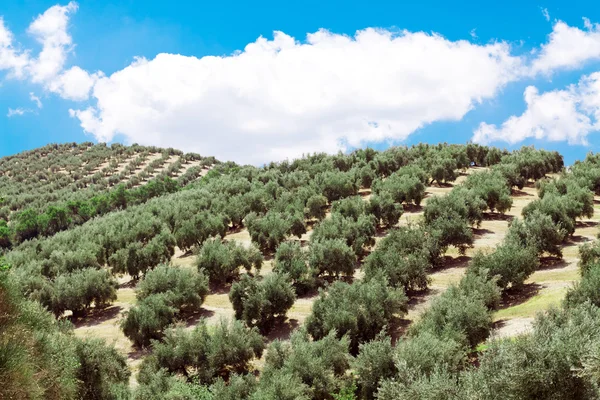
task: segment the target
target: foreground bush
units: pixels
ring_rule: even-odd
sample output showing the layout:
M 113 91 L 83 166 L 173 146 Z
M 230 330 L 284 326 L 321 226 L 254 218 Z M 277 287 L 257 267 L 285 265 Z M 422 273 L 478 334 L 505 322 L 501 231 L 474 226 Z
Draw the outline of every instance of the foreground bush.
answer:
M 348 336 L 353 354 L 357 352 L 359 344 L 374 339 L 385 327 L 389 327 L 394 315 L 406 311 L 407 298 L 402 290 L 389 287 L 386 278 L 378 277 L 365 282 L 358 282 L 351 284 L 336 281 L 325 291 L 321 291 L 318 299 L 314 302 L 312 312 L 306 321 L 306 328 L 313 338 L 319 340 L 334 330 L 339 338 L 347 334 Z
M 256 329 L 248 329 L 239 322 L 222 319 L 210 333 L 204 319 L 191 331 L 180 327 L 167 330 L 163 342 L 153 342 L 153 353 L 143 361 L 140 374 L 140 383 L 144 384 L 147 378 L 151 377 L 152 373 L 163 369 L 172 374 L 179 374 L 189 380 L 204 384 L 209 383 L 219 376 L 227 377 L 231 373 L 243 373 L 250 370 L 250 361 L 255 358 L 260 358 L 264 349 L 263 339 Z

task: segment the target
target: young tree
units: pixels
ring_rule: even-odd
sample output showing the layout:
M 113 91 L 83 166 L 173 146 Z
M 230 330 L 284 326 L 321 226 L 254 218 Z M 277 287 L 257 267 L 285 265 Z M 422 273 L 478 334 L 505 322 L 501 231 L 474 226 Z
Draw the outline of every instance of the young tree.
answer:
M 203 245 L 198 252 L 197 265 L 199 271 L 204 270 L 208 276 L 211 283 L 220 284 L 233 280 L 238 276 L 241 267 L 250 272 L 252 268 L 259 271 L 262 265 L 263 258 L 259 251 L 253 247 L 246 248 L 235 242 L 223 242 L 219 239 L 208 239 Z
M 248 327 L 252 327 L 256 326 L 263 334 L 267 333 L 272 329 L 277 318 L 284 317 L 295 301 L 296 297 L 293 288 L 289 282 L 287 276 L 276 273 L 273 273 L 266 276 L 263 280 L 259 281 L 246 275 L 243 276 L 240 281 L 233 283 L 229 294 L 229 298 L 235 311 L 235 315 L 236 319 L 244 321 Z
M 372 194 L 367 206 L 368 212 L 374 216 L 377 224 L 389 228 L 397 224 L 403 213 L 403 207 L 399 204 L 394 202 L 393 198 L 389 192 L 383 192 L 380 194 Z
M 108 346 L 102 339 L 76 339 L 75 344 L 75 355 L 78 362 L 78 367 L 76 371 L 76 376 L 79 382 L 77 398 L 81 399 L 98 400 L 111 400 L 119 398 L 121 393 L 128 394 L 129 377 L 131 373 L 128 369 L 125 358 L 112 346 Z
M 309 254 L 309 264 L 311 271 L 314 276 L 320 276 L 326 273 L 331 276 L 337 276 L 341 275 L 348 276 L 352 276 L 357 263 L 356 256 L 350 247 L 341 239 L 327 239 L 314 242 L 311 244 Z
M 283 242 L 278 248 L 275 256 L 275 260 L 273 270 L 274 272 L 287 275 L 295 287 L 296 293 L 301 294 L 311 289 L 315 284 L 314 279 L 308 266 L 308 255 L 301 247 L 299 243 L 295 242 Z
M 483 274 L 487 273 L 490 277 L 498 276 L 497 284 L 501 289 L 514 288 L 520 287 L 523 283 L 539 266 L 539 260 L 536 251 L 531 248 L 526 248 L 516 245 L 508 243 L 497 247 L 495 252 L 485 255 L 479 251 L 472 259 L 469 268 L 478 273 Z
M 395 289 L 388 286 L 387 279 L 380 277 L 364 282 L 357 282 L 352 284 L 336 281 L 326 291 L 321 291 L 318 299 L 314 302 L 312 312 L 306 321 L 306 328 L 314 339 L 319 340 L 334 330 L 339 338 L 348 334 L 351 346 L 351 350 L 355 355 L 358 350 L 358 345 L 374 339 L 385 327 L 389 327 L 390 322 L 394 314 L 405 312 L 407 299 L 402 290 Z

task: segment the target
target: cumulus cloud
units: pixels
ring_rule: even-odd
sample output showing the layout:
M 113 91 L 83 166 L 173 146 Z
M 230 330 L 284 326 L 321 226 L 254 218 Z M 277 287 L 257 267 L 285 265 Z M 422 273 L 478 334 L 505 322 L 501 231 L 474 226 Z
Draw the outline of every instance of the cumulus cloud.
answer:
M 64 66 L 68 52 L 70 52 L 72 45 L 72 39 L 67 30 L 69 15 L 77 10 L 77 4 L 72 2 L 65 6 L 53 6 L 37 17 L 31 24 L 28 29 L 28 33 L 34 37 L 43 47 L 37 58 L 31 60 L 28 66 L 29 73 L 33 82 L 43 83 L 48 82 L 55 78 L 62 70 Z
M 556 21 L 547 42 L 531 55 L 521 57 L 513 54 L 509 45 L 503 42 L 477 44 L 467 41 L 451 41 L 440 35 L 417 32 L 365 29 L 350 37 L 320 30 L 300 41 L 282 32 L 275 32 L 272 39 L 259 38 L 233 55 L 197 57 L 162 53 L 153 59 L 137 58 L 131 65 L 108 76 L 67 64 L 75 46 L 68 30 L 70 18 L 79 6 L 73 2 L 51 7 L 32 22 L 27 31 L 42 45 L 39 54 L 18 48 L 10 31 L 0 18 L 0 68 L 13 77 L 29 80 L 65 99 L 86 103 L 69 110 L 71 116 L 79 120 L 82 129 L 101 141 L 111 141 L 118 135 L 128 142 L 175 147 L 250 163 L 290 158 L 314 151 L 332 152 L 379 141 L 400 141 L 423 126 L 438 121 L 457 121 L 482 101 L 493 98 L 509 82 L 550 74 L 557 70 L 575 68 L 600 57 L 600 26 L 585 19 L 584 30 Z M 527 137 L 541 137 L 553 140 L 563 137 L 571 142 L 583 142 L 596 123 L 593 84 L 583 82 L 575 87 L 540 94 L 533 86 L 525 92 L 527 111 L 520 117 L 512 117 L 499 127 L 482 123 L 475 135 L 478 141 L 508 140 L 517 141 Z M 31 99 L 40 107 L 41 101 L 32 95 Z M 548 11 L 542 8 L 543 15 L 549 20 Z
M 312 34 L 302 43 L 281 32 L 275 32 L 273 40 L 260 38 L 232 56 L 196 58 L 170 54 L 160 54 L 152 60 L 139 59 L 125 69 L 96 81 L 91 96 L 98 102 L 91 108 L 70 111 L 79 119 L 83 128 L 99 140 L 109 141 L 121 133 L 131 142 L 179 147 L 238 161 L 254 162 L 298 156 L 309 151 L 334 151 L 360 145 L 368 141 L 401 140 L 422 126 L 439 120 L 459 120 L 479 102 L 493 97 L 502 86 L 516 77 L 522 67 L 520 58 L 511 55 L 509 46 L 503 43 L 476 45 L 466 41 L 453 42 L 434 34 L 365 29 L 350 37 L 321 30 Z
M 570 26 L 560 20 L 556 22 L 546 44 L 542 45 L 540 50 L 533 60 L 530 69 L 530 74 L 549 74 L 557 70 L 563 69 L 572 69 L 580 67 L 587 62 L 600 59 L 600 24 L 592 24 L 589 20 L 584 18 L 584 29 Z
M 537 88 L 530 86 L 525 90 L 524 96 L 527 107 L 526 111 L 520 116 L 512 116 L 499 127 L 485 123 L 480 124 L 473 137 L 474 142 L 487 144 L 491 142 L 502 141 L 514 144 L 529 138 L 542 139 L 552 141 L 566 141 L 570 144 L 587 144 L 587 138 L 588 134 L 600 128 L 600 72 L 596 72 L 581 79 L 578 85 L 572 85 L 563 90 L 553 90 L 540 94 Z
M 8 71 L 9 75 L 18 78 L 23 78 L 25 74 L 25 69 L 29 62 L 28 53 L 19 51 L 14 46 L 13 39 L 13 35 L 6 26 L 2 17 L 0 17 L 0 70 Z

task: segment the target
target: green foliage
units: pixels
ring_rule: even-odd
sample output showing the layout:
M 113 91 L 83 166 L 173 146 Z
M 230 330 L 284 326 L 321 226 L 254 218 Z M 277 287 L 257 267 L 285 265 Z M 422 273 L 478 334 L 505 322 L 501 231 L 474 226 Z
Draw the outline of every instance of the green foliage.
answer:
M 357 263 L 357 259 L 352 249 L 341 239 L 326 239 L 324 240 L 316 241 L 311 244 L 309 252 L 309 262 L 311 273 L 315 276 L 320 276 L 324 274 L 337 277 L 341 275 L 348 276 L 352 276 Z
M 269 212 L 262 217 L 258 217 L 254 214 L 247 215 L 245 222 L 253 242 L 257 244 L 262 251 L 271 252 L 275 251 L 281 242 L 283 242 L 290 233 L 293 225 L 290 217 L 278 212 Z
M 420 230 L 407 227 L 402 227 L 393 231 L 379 243 L 377 247 L 365 260 L 363 267 L 365 274 L 365 279 L 368 280 L 382 273 L 393 287 L 403 287 L 405 291 L 425 290 L 429 282 L 427 271 L 431 268 L 430 259 L 430 250 L 419 236 Z
M 275 255 L 275 259 L 273 268 L 273 272 L 287 275 L 293 284 L 297 294 L 303 294 L 315 286 L 315 280 L 308 266 L 308 254 L 303 250 L 298 242 L 284 242 L 279 246 Z
M 91 339 L 81 340 L 77 339 L 75 346 L 75 353 L 79 363 L 76 374 L 76 376 L 79 382 L 77 398 L 81 399 L 98 400 L 115 400 L 121 398 L 120 393 L 127 392 L 130 372 L 126 364 L 126 360 L 114 347 L 106 345 L 102 339 Z
M 194 380 L 202 384 L 210 383 L 218 376 L 226 377 L 231 373 L 244 373 L 250 370 L 250 361 L 255 358 L 260 358 L 264 349 L 264 341 L 256 329 L 247 329 L 240 322 L 234 321 L 230 323 L 222 318 L 211 333 L 203 320 L 192 330 L 187 330 L 182 327 L 167 330 L 162 342 L 153 341 L 153 353 L 143 361 L 140 373 L 140 383 L 144 383 L 147 378 L 151 378 L 152 373 L 164 369 L 171 374 L 180 374 L 190 381 Z
M 377 224 L 389 228 L 397 224 L 403 213 L 403 207 L 399 204 L 395 203 L 390 193 L 388 192 L 383 192 L 380 194 L 372 194 L 367 207 L 369 213 L 375 217 Z
M 383 181 L 377 181 L 373 183 L 373 190 L 375 194 L 381 194 L 385 192 L 389 193 L 395 202 L 400 203 L 413 203 L 418 206 L 421 202 L 425 195 L 425 185 L 419 177 L 403 173 L 401 170 L 391 175 Z
M 487 255 L 479 252 L 472 258 L 469 268 L 475 272 L 481 274 L 487 273 L 490 277 L 498 276 L 497 285 L 503 289 L 520 287 L 524 282 L 539 266 L 539 261 L 536 253 L 533 249 L 512 244 L 509 243 L 498 246 L 495 251 Z
M 136 288 L 136 296 L 138 301 L 142 301 L 146 298 L 160 293 L 165 294 L 170 304 L 174 307 L 180 309 L 184 307 L 189 307 L 196 309 L 200 307 L 208 293 L 208 279 L 203 274 L 190 269 L 179 268 L 166 265 L 161 265 L 147 273 L 139 283 Z
M 211 283 L 220 284 L 233 280 L 239 275 L 239 271 L 242 267 L 249 272 L 253 268 L 259 272 L 263 262 L 263 258 L 259 251 L 253 247 L 245 248 L 241 245 L 233 241 L 229 242 L 223 242 L 219 239 L 209 239 L 203 244 L 198 253 L 197 260 L 197 266 L 200 271 L 204 271 L 208 276 Z
M 165 328 L 174 321 L 178 311 L 175 307 L 170 304 L 169 295 L 165 293 L 161 293 L 146 297 L 125 313 L 125 317 L 121 323 L 121 328 L 125 336 L 132 340 L 135 345 L 139 347 L 147 347 L 151 342 L 151 340 L 159 340 L 163 337 Z
M 263 334 L 268 332 L 272 329 L 277 318 L 284 317 L 296 300 L 294 289 L 288 281 L 288 276 L 276 273 L 268 274 L 262 281 L 245 275 L 237 282 L 233 283 L 229 294 L 229 298 L 233 306 L 236 318 L 245 322 L 247 326 L 252 327 L 256 326 Z
M 333 331 L 319 340 L 311 340 L 306 332 L 302 330 L 297 330 L 292 335 L 289 342 L 274 341 L 268 348 L 266 356 L 266 361 L 261 380 L 261 387 L 263 378 L 266 385 L 278 379 L 285 379 L 284 382 L 290 382 L 290 389 L 300 394 L 299 399 L 306 398 L 321 400 L 330 399 L 330 393 L 335 393 L 343 386 L 343 376 L 349 365 L 348 347 L 349 343 L 346 337 L 337 338 Z
M 470 175 L 465 182 L 465 187 L 471 190 L 471 193 L 484 201 L 490 211 L 497 211 L 502 214 L 511 209 L 512 203 L 511 192 L 506 179 L 500 172 L 494 171 L 481 172 Z
M 80 316 L 93 304 L 99 309 L 107 306 L 117 298 L 116 291 L 118 285 L 116 281 L 107 270 L 103 269 L 86 268 L 69 273 L 59 275 L 53 283 L 53 293 L 49 309 L 57 316 L 61 316 L 66 310 L 71 310 L 75 316 Z
M 509 230 L 506 237 L 506 241 L 535 251 L 538 256 L 541 256 L 544 252 L 561 257 L 562 255 L 561 244 L 565 239 L 567 232 L 558 225 L 554 224 L 550 216 L 542 213 L 538 210 L 534 210 L 523 220 L 515 219 L 511 221 Z
M 328 171 L 320 174 L 315 177 L 315 181 L 320 188 L 321 192 L 327 199 L 331 203 L 336 200 L 358 194 L 358 186 L 354 176 L 354 174 L 348 172 L 334 171 Z
M 325 211 L 327 204 L 327 199 L 324 195 L 316 194 L 308 198 L 305 209 L 304 213 L 307 218 L 314 218 L 320 221 L 325 218 Z
M 360 258 L 365 252 L 367 247 L 373 246 L 375 243 L 374 237 L 375 231 L 375 221 L 372 216 L 363 214 L 356 219 L 349 217 L 345 217 L 338 213 L 334 213 L 331 217 L 324 220 L 315 227 L 310 240 L 312 245 L 316 242 L 337 239 L 345 239 L 347 245 L 351 247 L 356 255 Z
M 367 342 L 375 338 L 377 334 L 390 325 L 393 316 L 406 311 L 407 299 L 402 290 L 389 287 L 386 278 L 378 277 L 365 282 L 356 282 L 352 284 L 336 281 L 326 291 L 320 291 L 319 298 L 314 302 L 311 315 L 306 319 L 306 328 L 313 338 L 318 340 L 335 331 L 338 337 L 348 335 L 353 353 L 357 353 L 359 344 Z
M 451 339 L 464 345 L 472 347 L 487 337 L 491 328 L 492 321 L 490 312 L 483 301 L 477 301 L 478 299 L 469 295 L 456 286 L 451 286 L 447 291 L 433 301 L 430 308 L 426 310 L 419 321 L 411 327 L 412 335 L 419 335 L 428 332 L 437 337 L 446 340 Z
M 366 399 L 373 399 L 381 380 L 391 378 L 396 375 L 397 371 L 394 361 L 393 355 L 394 353 L 390 338 L 380 334 L 378 337 L 371 341 L 360 345 L 358 354 L 352 362 L 352 367 L 357 376 L 361 398 Z

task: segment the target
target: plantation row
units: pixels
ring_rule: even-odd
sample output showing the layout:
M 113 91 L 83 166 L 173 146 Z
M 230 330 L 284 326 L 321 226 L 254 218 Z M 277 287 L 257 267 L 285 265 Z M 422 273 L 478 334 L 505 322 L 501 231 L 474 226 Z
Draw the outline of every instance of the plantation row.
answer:
M 418 146 L 408 149 L 396 148 L 380 153 L 365 149 L 346 156 L 317 155 L 260 169 L 248 167 L 220 168 L 190 188 L 117 211 L 51 237 L 26 241 L 5 256 L 17 289 L 61 317 L 66 310 L 82 316 L 92 307 L 101 308 L 116 299 L 116 275 L 126 273 L 141 278 L 136 289 L 137 302 L 122 322 L 122 330 L 137 346 L 152 346 L 152 353 L 144 358 L 134 394 L 123 388 L 129 375 L 116 373 L 120 358 L 99 345 L 95 352 L 111 354 L 103 357 L 82 356 L 79 364 L 96 363 L 94 382 L 86 377 L 71 387 L 65 383 L 61 396 L 69 397 L 76 393 L 103 393 L 103 398 L 300 399 L 377 398 L 495 398 L 501 394 L 521 398 L 584 398 L 596 392 L 593 379 L 572 372 L 573 365 L 556 358 L 557 365 L 546 364 L 527 376 L 542 383 L 532 386 L 525 380 L 496 381 L 496 374 L 506 376 L 527 365 L 506 363 L 506 353 L 522 351 L 508 342 L 495 343 L 481 355 L 479 369 L 470 367 L 469 358 L 491 330 L 491 314 L 504 290 L 517 287 L 539 266 L 539 257 L 545 253 L 560 255 L 560 245 L 574 232 L 576 218 L 593 214 L 593 192 L 599 187 L 600 167 L 593 156 L 556 180 L 541 179 L 547 174 L 562 171 L 562 156 L 526 148 L 510 154 L 479 146 Z M 523 220 L 514 220 L 503 243 L 493 253 L 474 256 L 463 279 L 440 296 L 394 347 L 387 334 L 407 308 L 408 297 L 427 288 L 431 269 L 441 266 L 449 245 L 463 252 L 473 244 L 473 228 L 494 212 L 503 213 L 512 207 L 511 190 L 521 187 L 536 179 L 540 198 L 523 209 Z M 539 352 L 564 349 L 535 347 L 556 333 L 556 347 L 565 338 L 573 336 L 570 361 L 583 359 L 578 347 L 588 336 L 570 332 L 572 322 L 592 328 L 599 315 L 589 304 L 580 306 L 594 290 L 582 290 L 580 286 L 568 295 L 570 307 L 541 318 L 528 342 Z M 199 309 L 210 290 L 231 283 L 229 295 L 237 320 L 209 327 L 202 321 L 192 329 L 170 325 Z M 267 346 L 263 337 L 283 319 L 296 298 L 316 288 L 321 288 L 310 316 L 289 342 L 276 340 Z M 421 223 L 396 227 L 405 207 L 419 207 L 429 181 L 450 182 L 472 162 L 492 166 L 488 172 L 474 173 L 444 197 L 429 198 Z M 176 247 L 197 252 L 197 270 L 166 266 Z M 253 244 L 248 248 L 222 238 L 227 232 L 248 228 Z M 273 272 L 261 278 L 257 273 L 269 256 L 274 255 Z M 267 352 L 259 380 L 253 374 L 253 362 Z M 307 247 L 294 240 L 313 228 Z M 586 246 L 587 259 L 596 261 L 600 251 Z M 371 188 L 372 196 L 366 202 L 358 195 L 360 189 Z M 375 236 L 389 229 L 389 234 L 375 246 Z M 363 268 L 363 279 L 352 279 L 357 267 Z M 565 385 L 544 382 L 560 375 Z M 537 332 L 544 323 L 552 332 Z M 547 394 L 534 391 L 549 387 Z
M 91 143 L 71 144 L 49 145 L 39 149 L 0 159 L 0 220 L 20 219 L 27 221 L 28 213 L 22 216 L 18 211 L 40 214 L 47 213 L 49 218 L 53 217 L 52 212 L 45 211 L 51 206 L 60 210 L 66 208 L 70 211 L 75 207 L 81 207 L 82 202 L 89 206 L 105 207 L 105 199 L 100 194 L 119 184 L 123 184 L 125 189 L 132 189 L 147 181 L 155 180 L 160 181 L 167 177 L 176 178 L 179 185 L 184 186 L 199 176 L 203 166 L 211 166 L 216 160 L 212 157 L 205 158 L 195 153 L 184 154 L 180 151 L 172 149 L 161 149 L 136 145 L 128 147 L 117 144 L 108 147 L 104 144 L 95 145 Z M 84 209 L 81 218 L 88 218 L 94 215 L 93 210 Z M 54 232 L 43 232 L 50 235 Z

